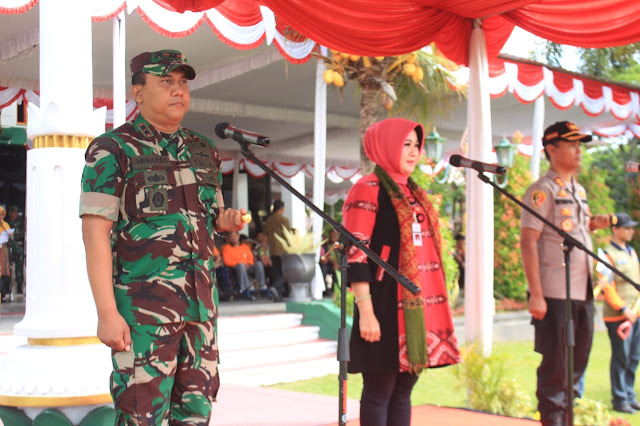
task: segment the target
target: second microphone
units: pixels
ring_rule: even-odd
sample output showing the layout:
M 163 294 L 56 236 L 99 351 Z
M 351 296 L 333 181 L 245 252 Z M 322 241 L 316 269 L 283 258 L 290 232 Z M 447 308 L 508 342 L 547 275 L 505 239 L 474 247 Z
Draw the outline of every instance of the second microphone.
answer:
M 246 143 L 264 147 L 268 147 L 270 143 L 269 137 L 245 130 L 237 128 L 225 122 L 216 125 L 215 130 L 215 134 L 222 139 L 231 138 L 236 141 L 242 143 Z

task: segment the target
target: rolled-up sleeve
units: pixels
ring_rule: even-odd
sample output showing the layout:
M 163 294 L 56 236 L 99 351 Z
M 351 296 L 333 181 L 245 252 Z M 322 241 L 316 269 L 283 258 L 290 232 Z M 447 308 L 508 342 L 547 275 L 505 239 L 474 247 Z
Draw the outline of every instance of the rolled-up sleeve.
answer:
M 79 215 L 97 215 L 112 221 L 117 221 L 119 213 L 120 199 L 124 189 L 124 173 L 122 165 L 125 156 L 116 140 L 108 137 L 99 137 L 90 144 L 85 154 L 85 165 L 82 176 L 79 209 Z

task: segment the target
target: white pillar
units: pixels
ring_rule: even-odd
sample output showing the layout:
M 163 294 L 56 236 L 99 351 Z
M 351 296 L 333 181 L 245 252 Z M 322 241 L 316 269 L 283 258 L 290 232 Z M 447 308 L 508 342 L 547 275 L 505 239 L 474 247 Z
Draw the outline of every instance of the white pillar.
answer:
M 245 208 L 249 212 L 248 178 L 248 173 L 239 173 L 239 159 L 237 156 L 233 176 L 232 201 L 232 208 L 237 209 Z M 249 227 L 245 226 L 239 233 L 249 236 Z
M 325 189 L 326 147 L 326 119 L 327 111 L 326 107 L 327 89 L 327 85 L 323 78 L 323 74 L 326 69 L 324 62 L 318 58 L 316 67 L 315 96 L 314 139 L 314 169 L 313 192 L 313 203 L 322 210 L 324 209 Z M 318 263 L 320 256 L 320 247 L 316 252 L 316 273 L 312 284 L 311 291 L 313 299 L 321 299 L 325 286 L 323 276 Z M 321 240 L 324 220 L 318 215 L 313 212 L 313 231 L 315 239 L 318 243 Z M 327 48 L 323 46 L 320 51 L 323 56 L 327 56 Z
M 88 9 L 90 3 L 83 0 L 40 0 L 40 109 L 31 102 L 29 108 L 28 134 L 35 146 L 27 153 L 27 197 L 26 210 L 27 236 L 26 313 L 23 320 L 14 327 L 15 334 L 28 338 L 28 344 L 13 349 L 0 367 L 0 405 L 31 407 L 25 410 L 31 418 L 48 407 L 57 407 L 75 423 L 93 406 L 111 403 L 109 391 L 109 375 L 111 371 L 110 350 L 96 340 L 97 316 L 87 276 L 78 207 L 81 175 L 84 164 L 84 147 L 76 148 L 104 131 L 106 107 L 93 112 L 91 19 Z
M 536 99 L 534 106 L 534 114 L 532 130 L 532 152 L 530 168 L 534 181 L 538 180 L 539 176 L 542 145 L 542 138 L 544 130 L 545 104 L 544 94 Z
M 489 355 L 491 351 L 493 318 L 494 312 L 493 287 L 493 242 L 494 237 L 493 214 L 493 192 L 491 187 L 478 179 L 476 171 L 468 170 L 467 177 L 467 211 L 466 240 L 465 309 L 465 337 L 467 341 L 477 341 L 485 355 Z M 477 20 L 471 33 L 470 48 L 470 75 L 468 97 L 469 155 L 471 159 L 487 162 L 491 162 L 492 141 L 487 56 L 484 32 Z
M 127 74 L 126 69 L 125 51 L 126 45 L 126 33 L 125 14 L 123 10 L 117 16 L 113 18 L 113 115 L 113 128 L 118 127 L 126 122 L 126 78 Z
M 289 219 L 291 228 L 294 229 L 306 229 L 306 208 L 303 202 L 299 200 L 283 187 L 282 192 L 282 199 L 285 205 L 284 215 Z M 284 178 L 289 184 L 301 194 L 305 196 L 305 173 L 302 169 L 296 175 L 290 178 Z

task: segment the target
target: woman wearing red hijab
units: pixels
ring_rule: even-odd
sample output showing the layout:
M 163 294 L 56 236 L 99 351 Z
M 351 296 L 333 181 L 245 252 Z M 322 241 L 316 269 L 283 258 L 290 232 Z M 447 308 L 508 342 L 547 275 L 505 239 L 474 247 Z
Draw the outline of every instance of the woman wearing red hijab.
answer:
M 349 373 L 362 373 L 364 385 L 360 405 L 360 421 L 362 425 L 409 425 L 411 417 L 410 394 L 422 370 L 461 362 L 449 307 L 442 264 L 438 213 L 431 204 L 426 193 L 409 178 L 422 154 L 424 130 L 420 124 L 400 118 L 392 118 L 376 123 L 367 130 L 364 141 L 366 154 L 376 165 L 375 171 L 359 180 L 350 191 L 343 208 L 344 226 L 362 240 L 370 241 L 368 247 L 422 289 L 419 295 L 414 295 L 399 285 L 394 279 L 356 247 L 350 249 L 348 255 L 349 264 L 348 279 L 355 296 L 356 306 L 350 345 Z

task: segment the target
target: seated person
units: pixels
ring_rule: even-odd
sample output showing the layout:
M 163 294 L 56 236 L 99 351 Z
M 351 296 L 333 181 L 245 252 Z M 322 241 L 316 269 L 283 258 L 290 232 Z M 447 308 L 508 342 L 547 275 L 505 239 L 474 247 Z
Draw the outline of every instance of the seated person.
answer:
M 221 251 L 223 262 L 226 266 L 234 271 L 237 280 L 241 295 L 250 300 L 256 300 L 249 292 L 252 286 L 251 282 L 249 278 L 251 276 L 258 282 L 260 290 L 268 288 L 266 286 L 264 268 L 260 261 L 254 261 L 253 255 L 249 246 L 239 243 L 239 236 L 237 232 L 232 232 L 227 239 L 228 244 L 223 245 Z
M 228 268 L 223 264 L 222 257 L 217 247 L 214 244 L 214 260 L 216 268 L 216 274 L 218 289 L 220 293 L 220 300 L 228 300 L 232 299 L 234 295 L 238 293 L 233 286 Z

